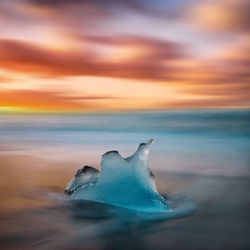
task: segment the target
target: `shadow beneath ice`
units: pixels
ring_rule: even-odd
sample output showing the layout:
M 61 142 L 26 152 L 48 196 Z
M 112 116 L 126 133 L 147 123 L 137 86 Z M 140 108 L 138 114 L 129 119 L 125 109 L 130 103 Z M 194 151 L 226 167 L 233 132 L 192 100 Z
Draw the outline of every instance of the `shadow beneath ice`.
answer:
M 87 201 L 75 202 L 71 202 L 66 196 L 56 193 L 49 192 L 48 196 L 53 199 L 53 204 L 49 206 L 15 212 L 0 217 L 1 225 L 4 229 L 4 233 L 0 237 L 1 246 L 7 246 L 14 249 L 19 247 L 23 249 L 107 249 L 147 249 L 146 239 L 151 235 L 167 229 L 162 224 L 168 220 L 188 215 L 194 211 L 194 204 L 191 200 L 181 196 L 168 199 L 171 211 L 164 213 L 155 214 L 135 211 L 100 203 Z

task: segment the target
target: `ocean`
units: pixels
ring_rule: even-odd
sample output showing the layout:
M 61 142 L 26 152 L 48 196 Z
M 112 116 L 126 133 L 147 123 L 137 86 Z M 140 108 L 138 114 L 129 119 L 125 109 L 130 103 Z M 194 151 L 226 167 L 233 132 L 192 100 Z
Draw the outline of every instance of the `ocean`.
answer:
M 0 193 L 1 197 L 0 212 L 0 249 L 108 249 L 246 249 L 250 249 L 250 196 L 250 110 L 186 110 L 184 111 L 155 111 L 112 113 L 74 113 L 68 114 L 44 113 L 0 114 Z M 139 143 L 147 141 L 152 138 L 155 142 L 149 154 L 149 166 L 154 173 L 158 190 L 173 204 L 172 209 L 188 210 L 178 218 L 163 220 L 152 215 L 144 217 L 129 210 L 91 202 L 73 203 L 66 199 L 63 190 L 79 168 L 88 165 L 99 168 L 102 154 L 110 150 L 118 150 L 122 156 L 127 157 L 137 149 Z
M 153 169 L 169 171 L 229 176 L 239 176 L 250 175 L 250 159 L 249 155 L 250 149 L 250 110 L 215 110 L 207 111 L 201 110 L 199 111 L 167 111 L 132 113 L 72 114 L 14 115 L 0 115 L 0 151 L 12 150 L 19 152 L 41 152 L 45 152 L 44 157 L 53 157 L 58 159 L 72 156 L 81 158 L 83 163 L 98 166 L 102 154 L 109 150 L 118 150 L 122 155 L 127 156 L 135 151 L 139 143 L 147 141 L 153 137 L 155 141 L 150 158 L 150 164 Z

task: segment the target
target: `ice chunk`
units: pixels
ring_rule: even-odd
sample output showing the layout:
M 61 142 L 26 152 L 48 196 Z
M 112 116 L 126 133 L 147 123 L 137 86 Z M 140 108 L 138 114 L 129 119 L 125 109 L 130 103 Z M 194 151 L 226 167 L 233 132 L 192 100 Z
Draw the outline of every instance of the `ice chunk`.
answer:
M 99 170 L 96 169 L 92 167 L 86 165 L 81 169 L 79 169 L 72 180 L 66 187 L 64 193 L 68 194 L 72 194 L 73 193 L 79 189 L 84 187 L 89 184 L 95 183 L 99 175 Z
M 100 202 L 136 210 L 151 212 L 162 212 L 168 210 L 168 206 L 166 201 L 157 191 L 154 180 L 154 175 L 148 167 L 148 155 L 150 146 L 153 142 L 153 138 L 146 143 L 141 143 L 135 153 L 129 157 L 123 158 L 118 151 L 109 151 L 102 155 L 100 175 L 99 171 L 92 168 L 79 170 L 71 182 L 66 187 L 66 193 L 71 194 L 71 200 L 88 200 Z

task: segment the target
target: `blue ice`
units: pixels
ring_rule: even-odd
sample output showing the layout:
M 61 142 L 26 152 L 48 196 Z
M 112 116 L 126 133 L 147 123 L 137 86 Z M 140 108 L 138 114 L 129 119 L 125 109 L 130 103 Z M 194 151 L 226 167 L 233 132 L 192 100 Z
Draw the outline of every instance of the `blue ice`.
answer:
M 75 201 L 84 200 L 99 202 L 113 205 L 139 211 L 148 212 L 164 212 L 169 210 L 167 202 L 163 196 L 157 191 L 154 179 L 154 175 L 148 167 L 148 156 L 153 140 L 153 138 L 146 143 L 141 143 L 135 153 L 127 158 L 123 158 L 118 151 L 109 151 L 102 155 L 100 171 L 94 168 L 87 166 L 78 170 L 71 182 L 65 187 L 65 193 L 70 194 L 70 198 Z

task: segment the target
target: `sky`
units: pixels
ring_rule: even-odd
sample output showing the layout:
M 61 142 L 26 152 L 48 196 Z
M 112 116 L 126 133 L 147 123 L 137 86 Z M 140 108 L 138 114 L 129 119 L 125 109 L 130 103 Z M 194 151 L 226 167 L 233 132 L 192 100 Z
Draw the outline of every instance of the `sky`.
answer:
M 250 108 L 250 1 L 244 0 L 95 0 L 0 0 L 0 111 L 104 111 L 182 109 L 230 108 Z

